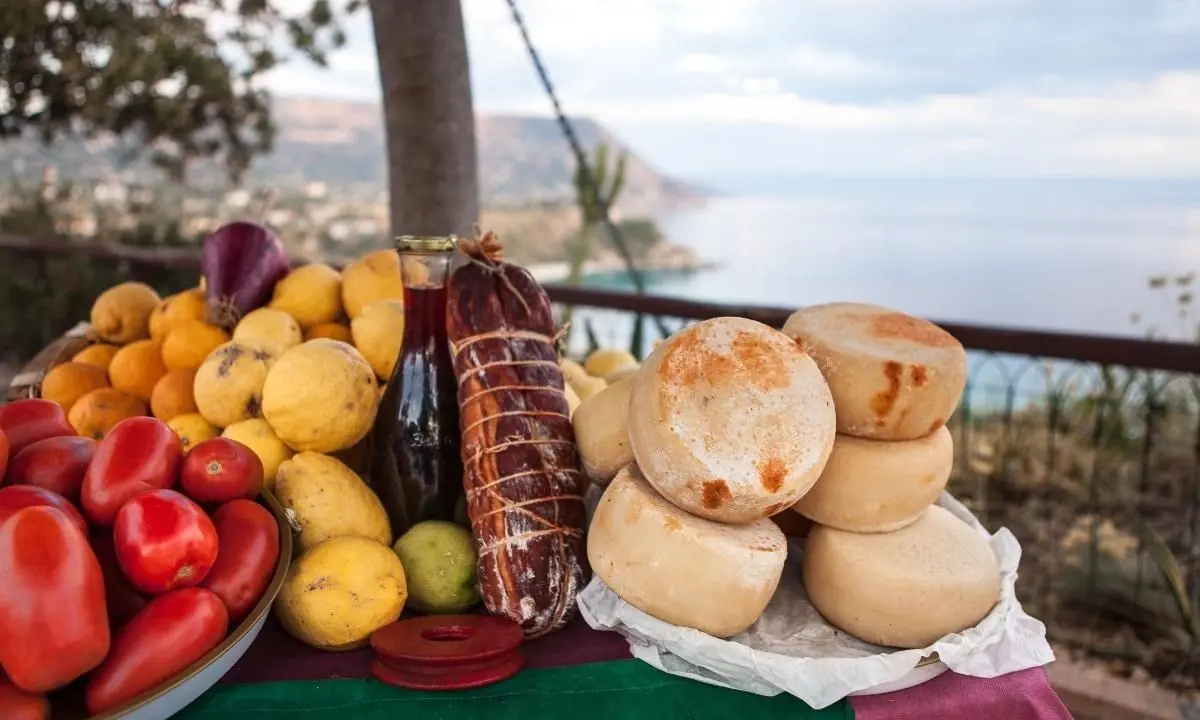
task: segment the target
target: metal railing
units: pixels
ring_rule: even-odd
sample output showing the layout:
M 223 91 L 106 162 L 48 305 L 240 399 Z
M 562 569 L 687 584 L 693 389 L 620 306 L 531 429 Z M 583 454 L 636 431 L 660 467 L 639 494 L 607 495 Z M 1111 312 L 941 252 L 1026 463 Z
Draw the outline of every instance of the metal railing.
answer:
M 1200 345 L 939 323 L 968 347 L 971 365 L 966 391 L 950 425 L 956 444 L 956 464 L 950 488 L 990 528 L 1008 527 L 1022 543 L 1023 555 L 1018 593 L 1031 612 L 1045 621 L 1054 640 L 1107 659 L 1112 667 L 1135 674 L 1144 671 L 1169 687 L 1195 689 L 1200 665 Z M 7 304 L 38 315 L 36 324 L 57 335 L 85 315 L 96 288 L 81 287 L 80 272 L 103 284 L 113 277 L 139 277 L 168 292 L 195 284 L 199 258 L 193 249 L 105 247 L 0 236 L 0 260 L 7 276 L 19 275 L 36 286 L 47 283 L 46 297 L 7 287 Z M 640 349 L 648 352 L 660 324 L 671 330 L 708 317 L 738 315 L 779 327 L 794 308 L 724 305 L 552 284 L 545 286 L 556 305 L 575 305 L 574 347 L 582 351 L 592 344 L 629 347 L 635 324 L 642 322 Z M 12 328 L 9 312 L 0 307 L 0 332 L 6 338 L 33 333 L 31 321 Z M 74 301 L 51 301 L 54 284 L 74 284 Z

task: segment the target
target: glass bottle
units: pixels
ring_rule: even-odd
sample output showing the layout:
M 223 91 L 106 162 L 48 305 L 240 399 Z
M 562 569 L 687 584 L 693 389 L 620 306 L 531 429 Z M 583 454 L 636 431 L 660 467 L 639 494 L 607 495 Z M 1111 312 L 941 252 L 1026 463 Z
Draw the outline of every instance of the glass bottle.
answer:
M 457 506 L 463 494 L 457 383 L 450 353 L 446 326 L 447 280 L 454 249 L 454 238 L 403 236 L 397 239 L 404 289 L 405 323 L 400 354 L 383 396 L 371 437 L 370 483 L 387 510 L 395 538 L 400 536 L 416 523 L 432 519 L 454 521 Z

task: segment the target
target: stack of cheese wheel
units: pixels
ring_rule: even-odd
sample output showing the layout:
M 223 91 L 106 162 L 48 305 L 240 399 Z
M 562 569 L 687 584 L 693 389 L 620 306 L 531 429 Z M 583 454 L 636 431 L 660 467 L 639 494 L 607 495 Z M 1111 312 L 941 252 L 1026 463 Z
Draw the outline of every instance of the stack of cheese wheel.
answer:
M 769 517 L 794 505 L 817 480 L 831 452 L 836 431 L 833 398 L 816 364 L 787 336 L 765 325 L 742 318 L 722 317 L 685 328 L 658 345 L 640 369 L 582 403 L 574 417 L 580 450 L 588 474 L 608 485 L 594 513 L 588 536 L 588 556 L 594 572 L 623 600 L 659 620 L 728 638 L 750 627 L 763 612 L 779 584 L 787 552 L 786 536 Z
M 879 645 L 924 648 L 943 636 L 975 625 L 991 610 L 999 595 L 1000 571 L 986 539 L 944 509 L 932 506 L 946 486 L 953 465 L 953 443 L 946 424 L 965 386 L 967 359 L 963 346 L 946 331 L 927 321 L 874 305 L 833 302 L 796 311 L 782 330 L 816 361 L 832 393 L 836 409 L 837 433 L 831 456 L 815 485 L 792 509 L 816 523 L 807 536 L 804 567 L 806 589 L 814 606 L 829 622 L 860 639 Z

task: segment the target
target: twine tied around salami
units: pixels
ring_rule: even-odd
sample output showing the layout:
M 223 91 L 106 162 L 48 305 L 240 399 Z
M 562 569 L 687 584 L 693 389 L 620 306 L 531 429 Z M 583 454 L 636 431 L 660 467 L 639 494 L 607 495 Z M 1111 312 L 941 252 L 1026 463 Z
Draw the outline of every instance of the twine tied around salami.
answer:
M 548 296 L 526 269 L 504 261 L 501 240 L 490 232 L 456 243 L 467 261 L 455 270 L 448 281 L 447 330 L 457 379 L 466 502 L 478 553 L 478 580 L 483 603 L 490 613 L 519 623 L 528 637 L 536 637 L 562 628 L 575 613 L 575 598 L 590 578 L 584 541 L 586 518 L 582 497 L 585 481 L 575 443 L 557 351 L 559 337 Z

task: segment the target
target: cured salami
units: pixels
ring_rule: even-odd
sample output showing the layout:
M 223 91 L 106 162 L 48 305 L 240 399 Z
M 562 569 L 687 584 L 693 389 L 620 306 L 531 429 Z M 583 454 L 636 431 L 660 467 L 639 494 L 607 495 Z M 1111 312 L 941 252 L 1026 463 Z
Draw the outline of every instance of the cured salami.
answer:
M 519 622 L 530 638 L 560 629 L 573 616 L 576 596 L 590 577 L 584 538 L 586 519 L 582 495 L 586 483 L 576 448 L 555 342 L 555 326 L 548 296 L 527 270 L 502 261 L 502 245 L 493 233 L 458 244 L 467 261 L 453 273 L 448 284 L 447 328 L 458 386 L 464 490 L 478 553 L 478 583 L 487 611 Z

